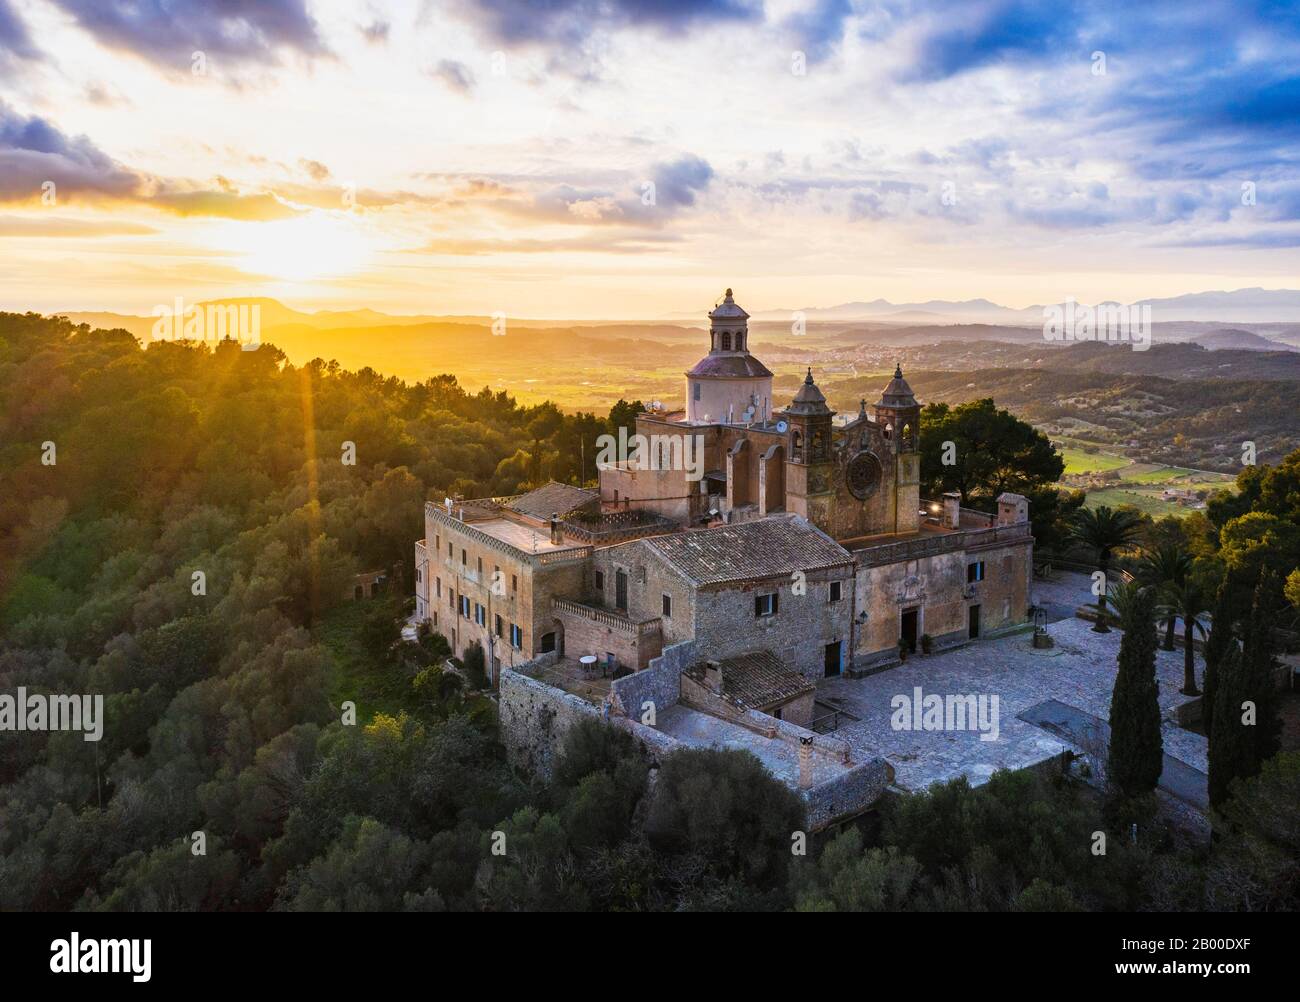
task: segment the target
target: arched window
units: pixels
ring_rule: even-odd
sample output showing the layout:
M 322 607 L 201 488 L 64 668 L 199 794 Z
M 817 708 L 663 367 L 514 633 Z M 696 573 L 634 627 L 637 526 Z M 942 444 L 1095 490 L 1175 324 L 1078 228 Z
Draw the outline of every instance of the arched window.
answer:
M 886 439 L 892 438 L 893 427 L 892 423 L 887 423 L 884 429 L 884 434 Z
M 722 351 L 731 351 L 731 334 L 725 331 L 722 335 Z
M 735 350 L 740 351 L 744 351 L 744 336 L 737 331 L 735 343 Z

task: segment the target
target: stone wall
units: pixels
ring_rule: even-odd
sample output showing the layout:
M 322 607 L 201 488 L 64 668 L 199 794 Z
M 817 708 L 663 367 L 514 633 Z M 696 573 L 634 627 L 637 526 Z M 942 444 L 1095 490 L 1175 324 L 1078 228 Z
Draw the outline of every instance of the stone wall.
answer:
M 884 759 L 876 758 L 855 766 L 832 779 L 800 792 L 805 802 L 809 831 L 818 831 L 840 820 L 846 820 L 858 814 L 877 801 L 893 780 L 893 770 Z
M 583 719 L 601 719 L 601 710 L 587 701 L 507 668 L 501 670 L 499 694 L 499 714 L 501 735 L 510 764 L 546 779 L 550 778 L 567 733 Z
M 593 654 L 603 661 L 607 653 L 612 653 L 619 665 L 635 670 L 645 668 L 653 658 L 660 654 L 662 647 L 662 635 L 657 625 L 649 628 L 609 611 L 588 607 L 579 603 L 561 600 L 554 603 L 553 617 L 562 629 L 564 652 L 571 659 Z
M 980 606 L 980 637 L 1027 621 L 1032 569 L 1032 537 L 1026 535 L 1016 542 L 938 553 L 896 563 L 873 566 L 870 551 L 860 551 L 856 583 L 856 609 L 867 614 L 866 621 L 855 628 L 854 669 L 863 670 L 896 662 L 903 612 L 918 608 L 917 638 L 929 633 L 937 650 L 968 641 L 970 606 Z M 968 584 L 967 567 L 977 561 L 985 562 L 984 580 Z
M 847 668 L 852 619 L 852 566 L 807 573 L 804 595 L 794 595 L 792 578 L 785 576 L 762 581 L 699 590 L 696 599 L 696 640 L 711 658 L 721 659 L 761 649 L 770 650 L 809 680 L 825 677 L 825 645 L 843 642 L 843 663 Z M 779 595 L 776 615 L 759 617 L 755 615 L 755 597 L 770 593 Z M 840 581 L 840 600 L 832 602 L 829 598 L 831 581 Z
M 639 721 L 645 709 L 645 703 L 650 702 L 658 713 L 677 703 L 680 697 L 681 672 L 695 661 L 696 643 L 683 642 L 664 649 L 661 655 L 651 660 L 647 669 L 615 680 L 611 683 L 613 693 L 624 713 L 631 719 Z

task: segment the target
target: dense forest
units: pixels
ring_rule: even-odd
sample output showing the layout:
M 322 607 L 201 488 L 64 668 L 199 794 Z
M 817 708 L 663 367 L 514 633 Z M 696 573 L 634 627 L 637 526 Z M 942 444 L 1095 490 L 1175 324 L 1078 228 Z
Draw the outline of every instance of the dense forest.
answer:
M 1155 822 L 1135 841 L 1117 831 L 1100 857 L 1092 833 L 1115 825 L 1090 789 L 1072 778 L 1000 773 L 978 790 L 958 781 L 894 802 L 866 823 L 791 851 L 803 821 L 800 801 L 744 752 L 677 751 L 653 772 L 624 733 L 593 725 L 574 729 L 550 784 L 510 769 L 496 738 L 493 704 L 466 676 L 444 670 L 446 649 L 435 634 L 405 641 L 398 632 L 425 498 L 513 493 L 549 478 L 574 482 L 594 458 L 594 437 L 630 421 L 637 405 L 621 403 L 607 417 L 518 404 L 504 393 L 470 393 L 446 375 L 411 384 L 317 360 L 295 367 L 277 350 L 161 343 L 143 351 L 132 336 L 30 315 L 0 314 L 0 691 L 106 694 L 103 741 L 86 743 L 78 732 L 0 732 L 0 909 L 476 909 L 1083 909 L 1296 907 L 1298 755 L 1277 755 L 1227 801 L 1214 849 L 1184 843 Z M 1271 560 L 1259 533 L 1296 534 L 1283 479 L 1256 473 L 1199 526 L 1203 559 L 1231 568 Z M 390 598 L 345 603 L 354 573 L 404 563 Z

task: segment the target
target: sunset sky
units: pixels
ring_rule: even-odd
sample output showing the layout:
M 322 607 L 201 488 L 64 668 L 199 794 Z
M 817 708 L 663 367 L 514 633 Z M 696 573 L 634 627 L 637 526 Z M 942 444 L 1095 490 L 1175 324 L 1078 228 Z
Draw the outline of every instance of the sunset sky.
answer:
M 1215 289 L 1300 287 L 1300 20 L 1292 3 L 1154 3 L 660 2 L 404 2 L 0 0 L 0 309 L 150 311 L 155 304 L 232 295 L 268 295 L 305 309 L 367 307 L 399 313 L 651 318 L 706 309 L 727 284 L 750 311 L 859 301 L 988 298 L 1015 307 L 1067 298 L 1131 300 Z

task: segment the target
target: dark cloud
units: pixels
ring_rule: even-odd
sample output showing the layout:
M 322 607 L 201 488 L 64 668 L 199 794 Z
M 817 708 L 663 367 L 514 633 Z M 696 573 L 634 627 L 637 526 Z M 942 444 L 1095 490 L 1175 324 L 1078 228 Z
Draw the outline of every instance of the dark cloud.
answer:
M 899 15 L 895 24 L 912 26 L 915 21 L 921 22 L 920 37 L 908 78 L 921 81 L 943 79 L 979 67 L 1012 59 L 1022 59 L 1035 62 L 1055 55 L 1080 32 L 1080 5 L 1069 1 L 1044 3 L 1032 0 L 945 0 L 917 7 L 886 4 Z
M 807 9 L 790 14 L 779 27 L 793 36 L 794 48 L 804 52 L 810 62 L 818 62 L 828 57 L 843 38 L 846 20 L 853 14 L 852 4 L 847 0 L 814 0 Z
M 23 202 L 41 198 L 46 182 L 53 182 L 57 201 L 108 200 L 132 202 L 183 216 L 200 215 L 239 219 L 271 219 L 293 214 L 297 211 L 267 192 L 246 193 L 225 179 L 218 179 L 215 189 L 187 181 L 158 178 L 122 165 L 102 151 L 86 136 L 70 137 L 40 116 L 23 116 L 0 100 L 0 202 Z
M 14 10 L 8 0 L 0 0 L 0 77 L 8 75 L 19 61 L 41 59 L 41 53 L 32 41 L 23 22 Z
M 471 93 L 475 85 L 475 77 L 471 70 L 466 64 L 448 59 L 443 59 L 428 70 L 429 75 L 441 81 L 451 89 L 463 94 Z
M 0 100 L 0 201 L 15 201 L 38 197 L 46 180 L 55 183 L 58 196 L 81 194 L 90 194 L 116 198 L 133 197 L 143 182 L 139 174 L 119 164 L 100 150 L 86 137 L 68 137 L 47 121 L 37 116 L 24 117 Z
M 102 45 L 132 53 L 162 67 L 189 70 L 193 51 L 202 51 L 212 60 L 215 56 L 232 65 L 253 66 L 277 63 L 277 50 L 289 49 L 311 57 L 328 54 L 303 0 L 84 0 L 53 0 Z
M 692 154 L 687 154 L 674 161 L 657 164 L 652 171 L 652 179 L 656 187 L 656 199 L 659 205 L 675 209 L 694 206 L 697 194 L 705 189 L 714 176 L 713 168 L 703 159 Z
M 698 196 L 708 187 L 714 176 L 713 168 L 703 158 L 686 153 L 677 159 L 653 164 L 640 178 L 623 174 L 610 184 L 589 184 L 559 183 L 522 197 L 500 198 L 487 204 L 503 213 L 542 221 L 594 225 L 598 224 L 659 226 L 696 204 Z
M 513 46 L 531 43 L 550 43 L 569 46 L 581 44 L 597 31 L 633 27 L 644 27 L 666 34 L 676 34 L 704 25 L 731 22 L 760 23 L 763 19 L 763 0 L 539 0 L 455 0 L 449 7 L 461 19 L 472 24 L 491 41 L 504 46 Z M 426 4 L 426 10 L 443 11 L 443 4 Z

